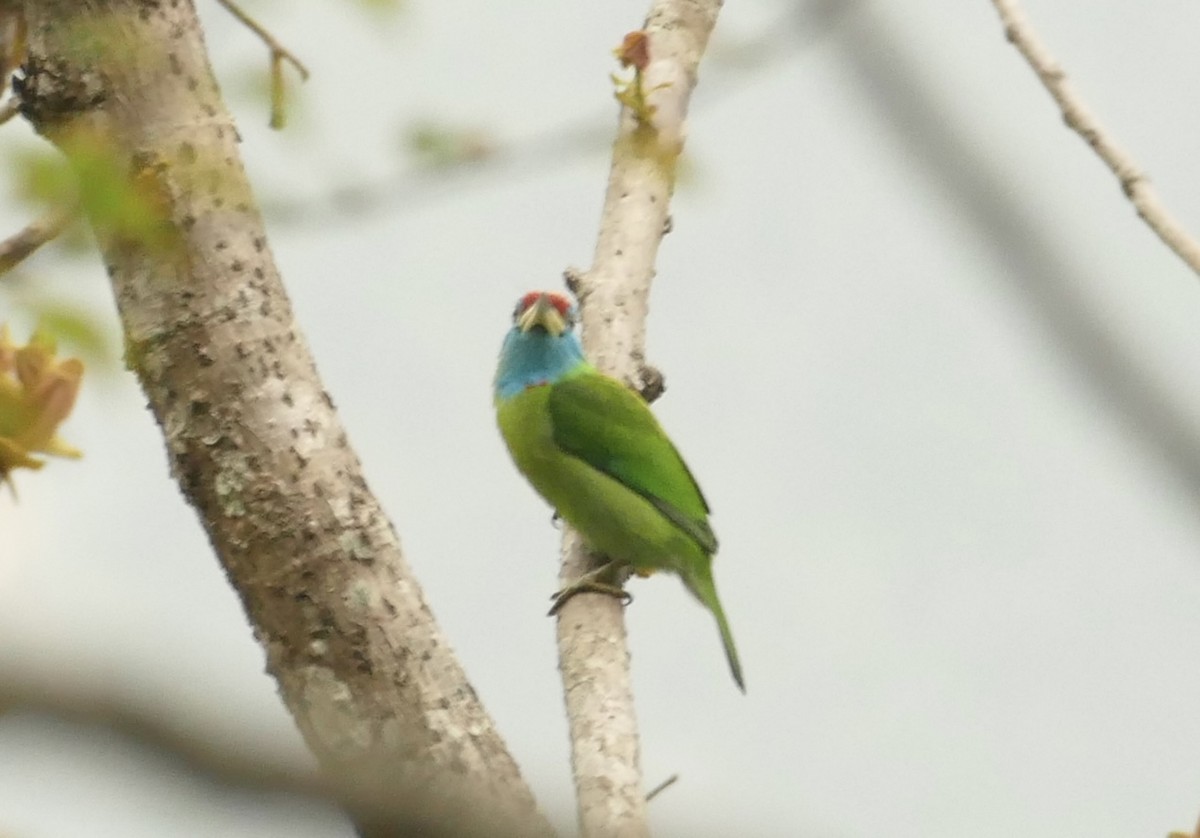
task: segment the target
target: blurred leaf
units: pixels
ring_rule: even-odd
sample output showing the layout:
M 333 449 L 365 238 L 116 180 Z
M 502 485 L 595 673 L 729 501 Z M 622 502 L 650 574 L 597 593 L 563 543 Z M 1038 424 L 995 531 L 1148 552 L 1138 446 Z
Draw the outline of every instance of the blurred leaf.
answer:
M 377 18 L 394 18 L 400 13 L 406 4 L 403 0 L 355 0 L 355 4 L 363 11 Z
M 58 247 L 60 252 L 74 257 L 93 253 L 95 249 L 95 241 L 91 234 L 90 228 L 84 223 L 77 220 L 66 228 L 51 244 Z
M 64 157 L 48 146 L 40 149 L 19 149 L 12 152 L 12 162 L 17 173 L 17 197 L 39 205 L 56 205 L 71 199 L 75 190 L 75 176 Z
M 482 129 L 453 127 L 427 121 L 414 123 L 405 131 L 404 146 L 413 158 L 416 165 L 431 168 L 443 168 L 481 161 L 495 155 L 497 146 Z
M 78 196 L 93 224 L 115 235 L 138 240 L 149 247 L 162 243 L 164 210 L 152 176 L 131 178 L 129 171 L 100 135 L 77 130 L 65 143 L 70 145 L 74 166 L 61 154 L 51 148 L 13 152 L 18 172 L 17 197 L 37 204 L 60 206 L 72 202 Z
M 57 436 L 57 429 L 73 409 L 83 374 L 83 363 L 77 359 L 57 359 L 55 338 L 44 332 L 35 332 L 26 346 L 18 346 L 11 341 L 7 326 L 0 326 L 0 481 L 10 482 L 10 473 L 17 468 L 40 469 L 45 462 L 31 455 L 38 453 L 75 458 L 82 454 Z
M 111 364 L 116 358 L 112 345 L 106 334 L 103 318 L 96 312 L 84 309 L 62 301 L 37 301 L 27 306 L 38 322 L 36 333 L 48 335 L 57 342 L 67 344 L 91 363 Z

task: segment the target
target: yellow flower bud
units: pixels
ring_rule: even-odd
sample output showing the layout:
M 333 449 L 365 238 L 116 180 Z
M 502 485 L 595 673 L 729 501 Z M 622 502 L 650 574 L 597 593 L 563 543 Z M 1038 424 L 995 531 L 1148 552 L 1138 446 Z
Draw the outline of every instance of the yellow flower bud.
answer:
M 12 342 L 7 326 L 0 326 L 0 481 L 10 482 L 10 472 L 17 468 L 40 469 L 44 462 L 31 455 L 37 453 L 76 458 L 82 454 L 56 436 L 58 428 L 71 412 L 78 392 L 83 372 L 83 363 L 77 359 L 57 360 L 55 342 L 47 336 L 35 333 L 27 346 L 19 347 Z

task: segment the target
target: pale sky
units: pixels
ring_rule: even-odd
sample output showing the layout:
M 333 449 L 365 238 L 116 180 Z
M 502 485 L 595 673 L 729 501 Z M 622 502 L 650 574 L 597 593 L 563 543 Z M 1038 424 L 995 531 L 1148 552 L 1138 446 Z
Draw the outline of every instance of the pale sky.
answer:
M 804 17 L 793 40 L 777 22 L 787 3 L 743 0 L 724 10 L 689 120 L 690 172 L 677 197 L 652 296 L 648 352 L 669 385 L 656 410 L 705 489 L 721 544 L 714 571 L 747 673 L 747 696 L 731 684 L 712 621 L 672 577 L 633 582 L 628 621 L 647 786 L 678 772 L 682 780 L 650 805 L 656 835 L 1128 838 L 1192 827 L 1200 805 L 1200 391 L 1200 283 L 1140 222 L 1110 175 L 1063 121 L 1004 35 L 988 0 L 863 1 L 835 20 Z M 547 509 L 511 467 L 494 426 L 489 386 L 515 297 L 590 261 L 609 162 L 612 49 L 642 19 L 647 3 L 412 1 L 396 23 L 384 24 L 341 3 L 248 3 L 312 69 L 293 128 L 273 134 L 243 75 L 267 61 L 261 46 L 210 3 L 202 4 L 214 61 L 243 136 L 245 162 L 264 205 L 299 204 L 308 214 L 269 217 L 272 247 L 325 381 L 436 614 L 542 804 L 566 835 L 575 830 L 567 740 L 547 597 L 556 587 L 557 536 Z M 17 475 L 20 503 L 0 493 L 0 673 L 96 684 L 189 729 L 293 759 L 306 758 L 234 595 L 167 471 L 162 440 L 133 378 L 114 364 L 92 373 L 64 434 L 87 458 Z M 0 833 L 20 838 L 351 835 L 334 810 L 218 789 L 105 734 L 11 714 L 0 719 Z M 1192 2 L 1027 0 L 1026 10 L 1097 114 L 1144 166 L 1185 227 L 1200 232 L 1199 6 Z M 421 118 L 477 127 L 517 149 L 561 125 L 594 125 L 593 143 L 519 158 L 503 171 L 393 188 L 404 127 Z M 92 304 L 119 345 L 104 273 L 94 255 L 66 263 L 50 254 L 30 263 L 26 292 Z M 366 180 L 390 200 L 349 218 L 322 196 Z M 24 223 L 26 210 L 6 200 L 0 236 Z M 30 144 L 25 128 L 6 125 L 0 143 Z M 14 298 L 0 290 L 0 321 Z

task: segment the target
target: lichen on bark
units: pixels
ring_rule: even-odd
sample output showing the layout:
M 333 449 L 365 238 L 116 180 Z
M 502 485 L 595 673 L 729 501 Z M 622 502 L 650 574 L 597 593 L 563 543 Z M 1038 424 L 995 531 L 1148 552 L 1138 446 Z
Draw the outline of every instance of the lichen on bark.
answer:
M 126 343 L 126 362 L 136 374 L 163 433 L 172 474 L 198 516 L 262 646 L 282 698 L 322 767 L 356 798 L 402 800 L 435 812 L 482 812 L 501 834 L 544 835 L 550 832 L 509 753 L 432 617 L 400 549 L 397 535 L 371 492 L 297 326 L 238 154 L 238 133 L 219 96 L 192 3 L 187 0 L 30 0 L 26 5 L 30 49 L 20 92 L 24 117 L 66 154 L 79 176 L 83 207 L 95 233 L 116 299 Z M 111 186 L 101 195 L 88 192 L 100 180 Z

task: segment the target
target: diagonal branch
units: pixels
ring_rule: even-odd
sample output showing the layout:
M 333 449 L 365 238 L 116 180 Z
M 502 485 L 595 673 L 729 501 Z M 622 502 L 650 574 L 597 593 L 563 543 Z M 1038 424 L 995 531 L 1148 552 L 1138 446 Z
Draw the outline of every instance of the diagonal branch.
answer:
M 52 209 L 30 223 L 16 234 L 0 242 L 0 276 L 9 272 L 38 249 L 61 234 L 79 216 L 79 205 L 73 202 Z
M 543 174 L 608 148 L 611 107 L 603 104 L 596 112 L 519 137 L 506 138 L 488 131 L 486 154 L 465 158 L 448 167 L 407 166 L 390 175 L 350 179 L 334 184 L 320 196 L 278 196 L 263 204 L 268 217 L 282 221 L 293 227 L 343 222 L 379 212 L 413 212 L 457 192 L 528 175 L 532 168 Z M 789 7 L 750 38 L 725 44 L 723 54 L 712 53 L 706 61 L 710 72 L 719 65 L 721 75 L 718 86 L 707 87 L 703 105 L 710 110 L 763 78 L 780 64 L 827 41 L 834 23 L 866 0 L 838 0 L 838 14 L 815 17 L 802 27 L 794 24 L 796 11 Z
M 470 810 L 530 837 L 551 833 L 509 752 L 438 625 L 401 549 L 398 535 L 370 489 L 294 315 L 240 157 L 237 132 L 217 89 L 192 1 L 147 4 L 140 0 L 26 0 L 30 43 L 21 113 L 85 175 L 104 183 L 109 201 L 88 201 L 85 208 L 101 252 L 121 317 L 127 366 L 136 374 L 163 435 L 169 466 L 239 597 L 283 700 L 324 772 L 374 798 L 421 787 L 427 802 Z
M 637 89 L 621 88 L 622 106 L 594 261 L 587 273 L 567 272 L 568 283 L 579 298 L 585 350 L 598 369 L 624 380 L 643 393 L 652 388 L 657 374 L 644 365 L 645 317 L 657 251 L 667 225 L 677 159 L 683 144 L 685 118 L 699 63 L 721 7 L 721 0 L 655 0 L 642 30 L 649 55 L 637 63 Z M 584 595 L 574 597 L 559 610 L 557 628 L 560 663 L 572 745 L 572 761 L 581 831 L 585 838 L 649 835 L 622 607 L 614 597 Z M 577 533 L 566 531 L 560 580 L 565 584 L 580 577 L 591 565 Z
M 1194 272 L 1200 274 L 1200 246 L 1166 208 L 1136 162 L 1113 138 L 1090 111 L 1078 93 L 1070 83 L 1061 67 L 1038 37 L 1017 0 L 992 0 L 1004 25 L 1006 36 L 1028 62 L 1060 108 L 1066 124 L 1080 135 L 1104 162 L 1117 178 L 1124 192 L 1134 205 L 1139 215 L 1169 248 L 1175 252 Z
M 293 794 L 342 805 L 359 823 L 373 823 L 385 835 L 425 835 L 435 838 L 496 836 L 496 826 L 468 810 L 431 810 L 421 788 L 413 788 L 402 794 L 394 790 L 372 798 L 370 789 L 363 789 L 338 776 L 328 776 L 272 757 L 245 741 L 217 731 L 197 729 L 179 724 L 179 713 L 165 707 L 156 712 L 132 702 L 128 698 L 95 683 L 44 678 L 25 672 L 6 670 L 0 674 L 0 715 L 10 712 L 30 713 L 93 728 L 110 731 L 145 749 L 176 761 L 196 777 L 247 792 Z
M 302 80 L 307 80 L 309 76 L 308 68 L 289 50 L 285 47 L 264 27 L 251 17 L 232 0 L 216 0 L 232 15 L 261 39 L 269 50 L 269 62 L 271 105 L 269 126 L 276 130 L 282 129 L 287 121 L 284 106 L 286 90 L 283 74 L 283 61 L 291 63 L 301 75 Z

